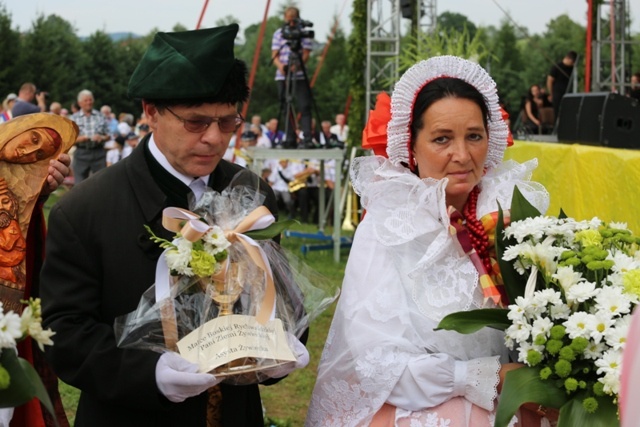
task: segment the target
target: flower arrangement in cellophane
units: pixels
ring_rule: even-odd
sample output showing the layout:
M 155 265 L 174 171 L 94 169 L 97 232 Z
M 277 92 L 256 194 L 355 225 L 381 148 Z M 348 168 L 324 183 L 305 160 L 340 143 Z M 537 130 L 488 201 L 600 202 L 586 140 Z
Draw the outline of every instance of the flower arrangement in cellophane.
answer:
M 507 226 L 501 221 L 502 236 L 496 242 L 502 276 L 510 304 L 506 309 L 484 309 L 453 314 L 443 319 L 440 328 L 469 332 L 486 325 L 505 330 L 505 345 L 513 351 L 512 359 L 527 366 L 509 373 L 504 384 L 496 418 L 496 425 L 506 425 L 522 403 L 531 402 L 558 409 L 560 414 L 558 426 L 583 426 L 600 425 L 613 426 L 618 424 L 617 407 L 622 357 L 632 312 L 640 298 L 640 240 L 622 223 L 606 223 L 596 218 L 584 222 L 564 217 L 541 216 L 516 190 L 511 210 L 511 223 Z

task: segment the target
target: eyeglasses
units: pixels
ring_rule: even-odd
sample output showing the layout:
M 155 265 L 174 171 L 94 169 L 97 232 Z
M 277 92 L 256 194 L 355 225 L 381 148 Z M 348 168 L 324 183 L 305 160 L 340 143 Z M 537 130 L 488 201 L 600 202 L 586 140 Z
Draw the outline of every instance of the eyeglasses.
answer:
M 226 133 L 234 133 L 244 122 L 243 117 L 239 114 L 225 116 L 212 118 L 213 117 L 202 118 L 204 119 L 193 120 L 185 119 L 179 116 L 168 107 L 164 107 L 181 122 L 186 130 L 193 133 L 203 133 L 213 122 L 217 122 L 221 132 Z

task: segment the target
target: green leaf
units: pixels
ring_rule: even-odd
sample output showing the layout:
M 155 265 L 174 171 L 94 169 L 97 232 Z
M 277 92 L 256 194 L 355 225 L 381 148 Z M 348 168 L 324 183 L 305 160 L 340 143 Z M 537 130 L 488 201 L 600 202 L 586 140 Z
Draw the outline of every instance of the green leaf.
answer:
M 475 310 L 458 312 L 447 315 L 441 320 L 436 329 L 453 330 L 463 334 L 467 334 L 475 332 L 485 327 L 489 327 L 500 330 L 505 330 L 511 323 L 507 317 L 508 309 L 488 308 Z
M 55 419 L 55 415 L 53 406 L 48 394 L 38 374 L 28 361 L 17 356 L 16 352 L 9 349 L 4 349 L 0 354 L 0 363 L 10 373 L 10 384 L 8 388 L 4 390 L 0 390 L 0 407 L 14 407 L 19 406 L 29 401 L 34 397 L 38 398 Z
M 290 219 L 287 220 L 279 221 L 272 224 L 266 228 L 258 230 L 253 230 L 243 233 L 245 235 L 255 240 L 265 240 L 270 239 L 280 234 L 285 230 L 293 225 L 297 221 Z
M 562 208 L 561 207 L 560 212 L 558 216 L 558 219 L 564 219 L 568 218 L 568 217 Z
M 514 186 L 514 192 L 512 198 L 511 211 L 511 222 L 522 220 L 528 218 L 536 217 L 542 214 L 532 205 L 529 202 L 521 193 L 517 186 Z
M 558 421 L 557 427 L 571 427 L 575 426 L 588 427 L 615 427 L 620 425 L 617 413 L 618 409 L 616 405 L 612 402 L 612 398 L 607 396 L 601 397 L 596 397 L 598 404 L 598 408 L 595 413 L 590 413 L 586 412 L 582 404 L 583 399 L 587 397 L 587 393 L 580 393 L 568 401 L 560 410 L 560 417 Z
M 539 374 L 540 368 L 524 367 L 510 371 L 506 374 L 500 397 L 496 415 L 495 427 L 507 427 L 520 406 L 525 403 L 532 402 L 550 408 L 559 408 L 563 406 L 567 400 L 567 396 L 564 390 L 556 387 L 553 381 L 545 381 L 541 380 Z M 574 426 L 582 426 L 582 424 L 571 424 Z
M 524 278 L 518 274 L 514 267 L 512 262 L 503 260 L 504 252 L 511 243 L 504 238 L 504 231 L 505 227 L 504 220 L 504 213 L 499 203 L 498 205 L 498 222 L 496 225 L 496 231 L 495 246 L 498 262 L 506 293 L 510 303 L 514 303 L 517 296 L 522 296 L 524 292 Z

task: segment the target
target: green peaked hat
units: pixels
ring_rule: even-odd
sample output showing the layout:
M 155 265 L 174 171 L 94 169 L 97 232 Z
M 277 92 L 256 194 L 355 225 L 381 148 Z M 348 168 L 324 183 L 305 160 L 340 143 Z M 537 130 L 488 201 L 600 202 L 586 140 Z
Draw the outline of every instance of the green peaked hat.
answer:
M 215 96 L 223 86 L 227 77 L 235 62 L 234 51 L 234 41 L 239 28 L 236 23 L 226 26 L 200 30 L 166 33 L 158 32 L 130 78 L 128 89 L 128 97 L 139 99 L 195 99 Z

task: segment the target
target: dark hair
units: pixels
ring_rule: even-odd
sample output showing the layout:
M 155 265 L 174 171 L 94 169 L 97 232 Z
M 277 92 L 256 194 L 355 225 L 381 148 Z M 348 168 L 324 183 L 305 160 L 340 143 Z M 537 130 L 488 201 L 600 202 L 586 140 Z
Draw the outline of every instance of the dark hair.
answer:
M 423 116 L 424 112 L 435 102 L 445 98 L 455 98 L 466 99 L 471 101 L 478 105 L 482 113 L 484 126 L 486 130 L 490 116 L 485 98 L 475 87 L 461 79 L 448 77 L 444 77 L 433 80 L 423 87 L 418 94 L 414 103 L 412 111 L 412 121 L 410 125 L 411 137 L 411 148 L 413 149 L 417 133 L 424 127 Z
M 571 60 L 575 62 L 577 58 L 577 52 L 572 50 L 573 51 L 569 51 L 566 55 L 566 57 L 570 58 Z
M 211 104 L 215 103 L 236 105 L 238 106 L 247 101 L 249 97 L 248 76 L 248 69 L 243 61 L 236 59 L 234 64 L 219 92 L 213 96 L 201 98 L 175 99 L 145 99 L 146 102 L 154 104 L 159 111 L 165 110 L 164 108 L 178 105 L 189 107 L 199 106 L 203 104 Z

